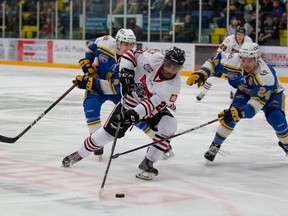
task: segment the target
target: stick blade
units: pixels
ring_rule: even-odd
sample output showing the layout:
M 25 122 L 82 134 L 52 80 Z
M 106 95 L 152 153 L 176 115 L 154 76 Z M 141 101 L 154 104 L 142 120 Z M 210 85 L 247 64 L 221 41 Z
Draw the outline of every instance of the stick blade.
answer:
M 104 188 L 101 188 L 99 192 L 99 197 L 102 198 L 103 198 L 104 192 Z
M 10 143 L 15 143 L 18 139 L 18 137 L 14 137 L 14 138 L 7 137 L 0 135 L 0 142 L 8 143 L 12 144 Z

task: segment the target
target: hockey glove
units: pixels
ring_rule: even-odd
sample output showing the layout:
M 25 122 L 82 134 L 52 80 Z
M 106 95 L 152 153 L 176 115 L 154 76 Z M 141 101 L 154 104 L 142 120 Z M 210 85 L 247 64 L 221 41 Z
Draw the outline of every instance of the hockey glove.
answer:
M 96 74 L 97 72 L 98 71 L 94 68 L 93 68 L 91 63 L 89 59 L 87 59 L 83 58 L 85 59 L 80 59 L 79 62 L 80 67 L 81 65 L 82 71 L 83 71 L 85 75 L 92 75 L 92 76 Z
M 197 83 L 199 88 L 200 87 L 203 86 L 208 77 L 207 73 L 206 72 L 202 70 L 200 70 L 193 72 L 188 78 L 186 81 L 186 84 L 190 86 Z
M 127 69 L 123 68 L 120 73 L 120 79 L 119 79 L 121 86 L 121 92 L 122 96 L 126 95 L 127 93 L 131 93 L 133 90 L 135 82 L 134 83 L 134 78 L 135 74 L 134 70 Z
M 123 122 L 125 124 L 130 124 L 134 125 L 140 122 L 139 115 L 136 111 L 132 109 L 130 109 L 123 111 L 116 115 L 114 121 L 118 123 L 119 122 Z
M 72 81 L 73 84 L 77 83 L 77 87 L 81 89 L 86 89 L 87 81 L 86 77 L 81 75 L 78 75 L 74 78 L 76 79 Z
M 218 114 L 218 118 L 223 118 L 220 121 L 220 122 L 223 121 L 226 123 L 229 123 L 234 121 L 238 121 L 242 119 L 243 117 L 244 119 L 244 109 L 241 107 L 238 108 L 234 107 L 229 108 L 231 109 L 226 109 L 222 111 Z

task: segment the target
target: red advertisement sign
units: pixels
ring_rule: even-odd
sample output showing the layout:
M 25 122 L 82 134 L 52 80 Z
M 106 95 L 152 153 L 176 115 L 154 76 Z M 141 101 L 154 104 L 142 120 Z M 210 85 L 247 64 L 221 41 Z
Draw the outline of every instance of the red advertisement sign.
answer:
M 53 63 L 53 41 L 39 40 L 18 40 L 18 61 L 27 62 L 38 62 L 49 63 Z

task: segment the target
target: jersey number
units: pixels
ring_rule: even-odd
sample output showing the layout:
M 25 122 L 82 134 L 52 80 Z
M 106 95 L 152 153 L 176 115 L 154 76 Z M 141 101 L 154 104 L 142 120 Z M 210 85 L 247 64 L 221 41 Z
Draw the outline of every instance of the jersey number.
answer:
M 267 92 L 265 87 L 260 87 L 259 92 L 258 90 L 257 96 L 261 98 L 265 97 L 267 101 L 268 100 L 269 100 L 271 93 L 270 89 L 269 92 L 268 90 Z
M 166 104 L 163 100 L 156 108 L 156 109 L 158 112 L 163 109 L 166 105 Z
M 221 44 L 219 48 L 223 50 L 224 51 L 226 51 L 227 47 L 226 45 L 222 44 Z

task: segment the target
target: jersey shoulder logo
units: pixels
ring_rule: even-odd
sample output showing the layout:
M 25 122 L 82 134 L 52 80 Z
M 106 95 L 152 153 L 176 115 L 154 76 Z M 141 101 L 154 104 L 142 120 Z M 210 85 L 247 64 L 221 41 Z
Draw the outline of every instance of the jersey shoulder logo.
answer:
M 265 70 L 264 70 L 260 72 L 261 73 L 259 74 L 264 76 L 268 74 L 269 73 Z
M 151 68 L 150 64 L 144 64 L 143 68 L 145 68 L 143 69 L 150 73 L 154 71 L 152 67 Z
M 239 74 L 238 73 L 228 72 L 227 75 L 228 79 L 232 80 L 236 80 L 237 79 Z
M 229 59 L 233 58 L 234 54 L 235 53 L 230 53 L 228 57 L 228 59 Z
M 108 61 L 108 56 L 104 55 L 106 54 L 101 53 L 99 56 L 99 61 L 105 63 Z
M 171 94 L 169 101 L 173 103 L 175 103 L 177 99 L 177 96 L 179 95 L 175 94 Z
M 227 37 L 225 40 L 226 43 L 229 43 L 230 41 L 231 40 Z

